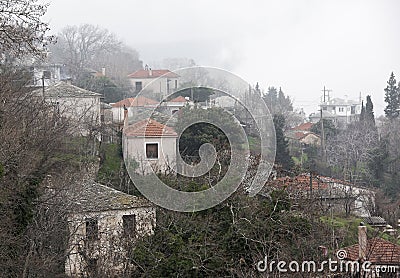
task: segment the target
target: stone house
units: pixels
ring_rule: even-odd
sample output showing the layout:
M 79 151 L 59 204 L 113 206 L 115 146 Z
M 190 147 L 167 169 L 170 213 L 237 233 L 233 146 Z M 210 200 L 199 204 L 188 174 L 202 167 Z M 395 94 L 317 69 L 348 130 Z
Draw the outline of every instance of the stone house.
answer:
M 97 93 L 86 90 L 62 81 L 48 87 L 35 90 L 31 93 L 39 97 L 43 97 L 45 101 L 52 105 L 54 108 L 54 112 L 58 115 L 60 119 L 67 119 L 72 127 L 76 135 L 82 135 L 84 136 L 88 134 L 94 129 L 99 127 L 101 123 L 101 105 L 100 101 L 101 95 Z
M 88 182 L 69 190 L 66 198 L 71 207 L 67 219 L 69 234 L 65 272 L 68 276 L 77 277 L 96 277 L 101 274 L 110 277 L 117 277 L 127 272 L 130 268 L 128 252 L 139 237 L 153 234 L 156 223 L 156 210 L 146 199 L 126 194 L 95 182 Z
M 176 159 L 177 151 L 176 147 L 178 134 L 172 128 L 160 123 L 153 119 L 145 119 L 125 127 L 123 131 L 123 146 L 125 158 L 134 159 L 137 164 L 136 173 L 144 175 L 153 171 L 156 172 L 165 172 L 177 169 L 176 168 Z

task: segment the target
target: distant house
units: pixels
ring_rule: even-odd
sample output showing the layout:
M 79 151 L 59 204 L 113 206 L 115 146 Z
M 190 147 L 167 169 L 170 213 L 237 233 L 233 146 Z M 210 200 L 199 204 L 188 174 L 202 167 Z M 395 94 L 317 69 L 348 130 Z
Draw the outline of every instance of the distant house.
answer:
M 304 123 L 290 129 L 285 132 L 285 137 L 287 138 L 289 145 L 289 149 L 292 154 L 295 153 L 300 152 L 304 147 L 309 146 L 318 146 L 321 144 L 321 140 L 320 136 L 312 132 L 311 133 L 311 129 L 314 124 L 309 122 L 308 123 Z
M 142 91 L 145 87 L 147 91 L 152 93 L 155 95 L 159 96 L 159 99 L 170 94 L 178 89 L 179 85 L 179 78 L 180 76 L 170 71 L 171 70 L 161 69 L 154 70 L 147 66 L 143 69 L 128 75 L 128 77 L 134 89 L 137 93 Z
M 359 115 L 361 114 L 361 108 L 362 104 L 361 99 L 356 101 L 347 99 L 335 98 L 332 99 L 328 98 L 328 101 L 323 102 L 319 105 L 323 113 L 322 117 L 325 119 L 329 119 L 333 118 L 333 120 L 337 125 L 342 126 L 346 126 L 346 125 L 355 121 L 359 119 Z M 321 116 L 320 113 L 314 113 L 310 115 L 310 121 L 315 123 L 315 122 L 319 121 Z
M 320 204 L 322 210 L 327 212 L 332 211 L 339 213 L 353 214 L 360 217 L 370 217 L 370 211 L 375 208 L 375 192 L 369 189 L 357 187 L 348 182 L 327 177 L 321 176 L 311 176 L 308 174 L 303 174 L 293 177 L 282 177 L 268 182 L 266 186 L 280 189 L 284 188 L 292 199 L 299 203 L 303 202 L 307 205 L 311 199 L 315 202 Z
M 167 114 L 169 115 L 174 114 L 180 110 L 182 108 L 187 105 L 193 105 L 193 102 L 189 100 L 189 99 L 182 96 L 179 96 L 168 101 L 164 101 L 161 106 L 160 108 L 162 112 Z
M 127 116 L 132 118 L 135 111 L 135 108 L 142 107 L 140 108 L 145 108 L 145 107 L 154 109 L 159 103 L 159 102 L 149 98 L 142 96 L 137 96 L 139 97 L 131 98 L 127 98 L 115 103 L 111 103 L 112 108 L 113 120 L 114 123 L 121 123 L 124 121 L 124 117 L 125 117 L 124 111 L 127 110 L 128 112 Z
M 100 274 L 107 274 L 107 277 L 116 277 L 129 267 L 128 252 L 137 239 L 145 235 L 150 235 L 154 233 L 156 214 L 155 208 L 145 199 L 127 194 L 94 182 L 87 182 L 78 187 L 69 189 L 65 197 L 71 208 L 68 214 L 68 228 L 69 232 L 68 253 L 65 264 L 65 272 L 68 276 L 77 277 L 96 277 Z
M 101 95 L 97 93 L 86 90 L 70 84 L 62 81 L 47 87 L 44 90 L 40 89 L 33 91 L 33 94 L 39 97 L 43 97 L 45 101 L 53 105 L 55 112 L 62 118 L 67 118 L 73 126 L 77 134 L 86 135 L 95 127 L 99 126 L 101 122 L 101 106 L 100 101 Z
M 358 244 L 347 247 L 341 249 L 345 251 L 346 257 L 343 259 L 346 261 L 359 262 L 360 267 L 359 270 L 352 270 L 354 277 L 364 277 L 368 278 L 377 277 L 399 277 L 400 273 L 400 246 L 396 244 L 378 237 L 368 239 L 367 234 L 367 227 L 361 223 L 358 229 Z M 364 262 L 368 262 L 368 271 L 366 271 L 361 267 Z
M 178 135 L 172 128 L 162 124 L 152 119 L 145 119 L 124 128 L 123 132 L 124 156 L 133 159 L 138 163 L 136 171 L 137 173 L 145 175 L 152 171 L 157 172 L 164 172 L 176 169 L 176 143 Z
M 32 76 L 32 80 L 31 81 L 30 86 L 35 87 L 45 87 L 53 85 L 61 81 L 65 81 L 71 78 L 69 74 L 66 66 L 61 64 L 35 64 L 30 67 L 30 72 Z

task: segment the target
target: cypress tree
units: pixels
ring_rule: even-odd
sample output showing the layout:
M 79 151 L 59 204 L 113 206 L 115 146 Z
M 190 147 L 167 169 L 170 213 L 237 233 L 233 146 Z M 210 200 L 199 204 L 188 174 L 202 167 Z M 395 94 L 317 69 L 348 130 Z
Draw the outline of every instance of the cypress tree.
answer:
M 275 162 L 282 165 L 284 169 L 289 170 L 293 167 L 293 162 L 289 153 L 288 144 L 288 143 L 284 135 L 285 117 L 281 114 L 275 114 L 273 120 L 275 128 L 276 138 L 276 155 Z
M 393 72 L 392 72 L 388 82 L 387 81 L 388 86 L 384 89 L 385 93 L 385 102 L 387 102 L 387 106 L 384 110 L 386 115 L 389 119 L 393 119 L 398 117 L 400 112 L 400 94 L 398 86 L 397 86 L 395 77 Z
M 373 109 L 373 105 L 370 94 L 368 95 L 366 99 L 365 112 L 364 119 L 367 125 L 371 126 L 375 126 L 375 121 Z
M 362 100 L 362 104 L 360 116 L 360 122 L 363 123 L 365 122 L 365 108 L 364 103 Z

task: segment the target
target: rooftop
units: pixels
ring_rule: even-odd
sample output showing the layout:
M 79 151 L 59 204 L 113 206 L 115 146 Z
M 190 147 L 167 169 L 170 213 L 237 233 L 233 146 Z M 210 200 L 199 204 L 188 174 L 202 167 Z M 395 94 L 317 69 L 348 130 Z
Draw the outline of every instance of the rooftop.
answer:
M 363 218 L 363 221 L 368 224 L 373 226 L 374 225 L 380 225 L 385 226 L 387 223 L 385 219 L 381 217 L 377 216 L 370 216 L 372 217 L 367 217 Z
M 181 96 L 177 96 L 179 97 L 174 98 L 168 101 L 171 102 L 187 102 L 188 100 L 184 98 L 186 97 Z
M 122 106 L 129 107 L 140 107 L 147 106 L 156 105 L 160 102 L 158 102 L 152 99 L 144 97 L 145 96 L 137 96 L 139 97 L 131 98 L 127 98 L 115 103 L 111 104 L 113 108 L 114 107 L 124 107 Z
M 150 202 L 143 198 L 127 194 L 93 181 L 84 183 L 83 184 L 73 188 L 66 196 L 73 205 L 72 207 L 74 212 L 91 212 L 98 211 L 119 210 L 151 206 Z
M 144 120 L 143 120 L 128 126 L 124 129 L 124 133 L 126 136 L 141 137 L 176 137 L 178 136 L 176 132 L 172 128 L 160 123 L 153 119 L 146 119 Z
M 66 82 L 60 81 L 62 82 L 59 82 L 54 85 L 46 87 L 44 93 L 45 97 L 55 97 L 53 98 L 62 97 L 87 97 L 100 96 L 102 95 L 88 90 L 86 90 L 81 88 L 73 85 Z M 33 91 L 34 94 L 41 95 L 43 94 L 42 88 Z
M 180 76 L 174 73 L 169 70 L 163 69 L 156 70 L 146 69 L 142 69 L 128 75 L 128 78 L 154 78 L 163 77 L 176 78 Z
M 314 124 L 310 122 L 306 122 L 308 123 L 303 123 L 295 127 L 291 128 L 292 130 L 301 131 L 310 131 L 312 127 Z
M 373 238 L 367 240 L 367 246 L 366 259 L 370 262 L 374 264 L 385 264 L 389 265 L 393 264 L 397 265 L 400 264 L 400 246 L 388 241 L 381 238 Z M 357 244 L 344 248 L 347 253 L 347 260 L 351 260 L 356 261 L 359 259 L 359 244 Z
M 362 102 L 353 100 L 338 98 L 333 98 L 324 103 L 321 103 L 322 106 L 335 106 L 339 105 L 340 106 L 357 105 L 361 105 L 361 103 Z

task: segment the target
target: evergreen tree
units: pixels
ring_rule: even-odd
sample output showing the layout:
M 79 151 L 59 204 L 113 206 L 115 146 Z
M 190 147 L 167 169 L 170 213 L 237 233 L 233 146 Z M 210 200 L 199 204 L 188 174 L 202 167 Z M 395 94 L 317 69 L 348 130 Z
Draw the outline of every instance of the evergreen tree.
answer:
M 368 95 L 366 99 L 365 111 L 364 120 L 367 125 L 373 127 L 375 127 L 375 119 L 373 109 L 373 105 L 370 94 Z
M 389 81 L 387 82 L 388 86 L 384 89 L 385 93 L 385 102 L 387 102 L 387 106 L 384 110 L 386 115 L 389 119 L 393 119 L 398 117 L 400 112 L 399 110 L 400 108 L 400 94 L 398 86 L 396 84 L 396 80 L 393 72 L 392 71 Z
M 360 120 L 358 120 L 362 123 L 364 123 L 365 119 L 365 108 L 363 100 L 362 102 L 361 112 L 360 115 Z
M 282 165 L 284 169 L 289 170 L 293 167 L 293 162 L 289 153 L 288 144 L 288 143 L 284 135 L 285 118 L 282 114 L 275 114 L 273 120 L 275 128 L 276 138 L 276 156 L 275 160 L 277 164 L 281 164 Z

